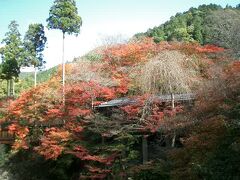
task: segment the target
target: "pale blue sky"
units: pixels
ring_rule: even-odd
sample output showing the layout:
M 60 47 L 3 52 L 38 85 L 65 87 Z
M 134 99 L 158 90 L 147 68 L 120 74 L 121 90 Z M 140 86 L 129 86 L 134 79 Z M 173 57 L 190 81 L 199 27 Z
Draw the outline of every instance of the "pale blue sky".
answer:
M 234 6 L 240 3 L 238 0 L 163 0 L 165 1 L 159 0 L 76 0 L 79 13 L 83 20 L 83 25 L 81 29 L 81 33 L 79 37 L 69 36 L 66 39 L 66 59 L 70 61 L 75 57 L 82 55 L 96 46 L 102 36 L 123 34 L 124 36 L 129 37 L 136 33 L 145 31 L 149 28 L 160 25 L 178 12 L 182 12 L 187 10 L 191 7 L 197 7 L 202 4 L 208 4 L 213 3 L 225 6 L 228 4 Z M 16 20 L 20 25 L 19 29 L 23 36 L 30 23 L 43 23 L 46 27 L 46 20 L 50 8 L 54 0 L 0 0 L 0 42 L 7 30 L 7 27 L 11 20 Z M 60 63 L 61 63 L 61 35 L 59 31 L 52 31 L 45 30 L 48 38 L 48 47 L 45 51 L 44 54 L 47 61 L 47 67 L 51 67 Z

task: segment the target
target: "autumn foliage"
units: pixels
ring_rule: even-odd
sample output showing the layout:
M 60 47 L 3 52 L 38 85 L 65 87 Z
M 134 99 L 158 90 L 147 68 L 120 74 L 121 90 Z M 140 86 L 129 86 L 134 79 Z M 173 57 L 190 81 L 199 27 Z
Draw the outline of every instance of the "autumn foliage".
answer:
M 123 172 L 125 162 L 118 159 L 125 159 L 123 147 L 124 141 L 120 140 L 125 133 L 128 134 L 127 138 L 131 139 L 132 133 L 137 135 L 148 134 L 153 134 L 166 125 L 165 117 L 172 117 L 184 110 L 179 104 L 173 110 L 170 105 L 162 102 L 153 94 L 146 94 L 141 92 L 135 86 L 136 80 L 132 75 L 132 70 L 138 66 L 144 65 L 152 58 L 164 51 L 178 51 L 188 56 L 195 54 L 200 58 L 205 58 L 204 53 L 210 53 L 223 51 L 223 49 L 213 46 L 206 46 L 202 47 L 195 44 L 178 44 L 163 42 L 159 44 L 154 43 L 152 39 L 145 39 L 141 41 L 130 42 L 126 44 L 114 45 L 101 51 L 102 59 L 98 63 L 86 62 L 79 62 L 80 65 L 84 65 L 84 73 L 74 65 L 67 65 L 67 83 L 65 89 L 65 107 L 62 103 L 61 88 L 59 76 L 54 77 L 50 80 L 22 94 L 18 99 L 11 103 L 8 114 L 1 121 L 10 124 L 8 127 L 9 132 L 16 135 L 16 139 L 13 145 L 14 150 L 25 149 L 29 149 L 38 153 L 48 159 L 57 160 L 61 155 L 70 154 L 82 161 L 83 167 L 81 178 L 103 179 L 116 171 L 114 168 L 116 164 L 120 164 Z M 112 100 L 121 97 L 128 97 L 133 100 L 134 104 L 128 104 L 119 108 L 110 110 L 113 114 L 110 118 L 100 113 L 97 107 L 101 103 Z M 233 73 L 239 69 L 238 63 L 234 63 L 231 67 L 227 74 Z M 121 142 L 122 144 L 114 148 L 109 141 L 118 143 Z M 202 63 L 197 64 L 193 65 L 197 70 Z M 119 118 L 113 117 L 115 112 L 119 113 Z M 132 140 L 130 144 L 126 149 L 133 146 Z

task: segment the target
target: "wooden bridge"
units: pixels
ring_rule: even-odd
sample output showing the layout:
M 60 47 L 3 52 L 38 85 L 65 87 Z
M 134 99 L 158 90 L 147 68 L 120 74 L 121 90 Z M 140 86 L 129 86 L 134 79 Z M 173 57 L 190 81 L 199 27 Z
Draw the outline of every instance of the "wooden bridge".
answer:
M 156 100 L 160 100 L 162 102 L 171 102 L 172 104 L 172 106 L 174 106 L 174 102 L 182 102 L 191 101 L 195 100 L 195 94 L 191 93 L 186 93 L 184 94 L 174 94 L 160 95 L 156 95 L 149 98 L 149 99 Z M 136 99 L 132 99 L 127 97 L 123 98 L 120 98 L 116 99 L 106 102 L 99 104 L 101 105 L 96 106 L 96 108 L 100 108 L 113 107 L 123 106 L 137 103 L 137 101 Z
M 159 100 L 162 102 L 171 102 L 173 108 L 174 106 L 174 102 L 180 102 L 193 101 L 195 98 L 195 94 L 191 93 L 187 93 L 189 94 L 175 94 L 161 95 L 157 95 L 150 98 L 150 99 L 155 100 Z M 100 105 L 94 107 L 97 108 L 117 107 L 128 105 L 137 103 L 137 100 L 126 97 L 122 98 L 116 99 L 106 102 L 100 104 Z M 15 138 L 15 136 L 7 132 L 9 131 L 5 128 L 0 128 L 0 144 L 11 144 L 14 142 Z M 50 122 L 37 122 L 33 125 L 36 126 L 40 126 L 38 127 L 47 126 L 60 126 L 64 124 L 63 120 L 58 120 L 60 119 Z

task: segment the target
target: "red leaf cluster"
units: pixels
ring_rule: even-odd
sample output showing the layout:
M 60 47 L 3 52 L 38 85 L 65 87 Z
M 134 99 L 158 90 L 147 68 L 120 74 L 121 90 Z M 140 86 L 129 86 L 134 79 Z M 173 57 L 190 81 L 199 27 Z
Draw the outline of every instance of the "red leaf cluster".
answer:
M 73 151 L 70 151 L 67 153 L 75 155 L 77 157 L 82 160 L 87 161 L 93 161 L 105 164 L 105 165 L 109 165 L 113 162 L 114 158 L 114 156 L 111 156 L 107 158 L 99 157 L 101 156 L 90 155 L 89 151 L 85 148 L 82 146 L 79 146 L 75 147 Z
M 198 47 L 197 46 L 196 50 L 201 53 L 212 53 L 223 52 L 224 50 L 225 49 L 214 45 L 204 45 L 206 46 Z
M 124 44 L 116 45 L 105 50 L 104 53 L 104 59 L 109 65 L 114 67 L 119 66 L 131 66 L 142 61 L 143 61 L 147 60 L 148 56 L 155 53 L 157 50 L 157 46 L 150 37 L 145 39 L 139 42 L 131 42 L 127 44 Z
M 44 131 L 46 131 L 45 136 L 41 138 L 41 142 L 40 146 L 35 147 L 34 150 L 36 150 L 39 154 L 43 155 L 46 159 L 55 159 L 63 152 L 64 148 L 64 144 L 68 141 L 70 137 L 70 133 L 67 131 L 55 128 L 48 128 Z
M 28 136 L 29 131 L 28 127 L 20 126 L 19 124 L 15 123 L 14 123 L 10 125 L 9 124 L 8 131 L 10 134 L 14 134 L 16 138 L 16 139 L 13 145 L 13 149 L 15 149 L 15 150 L 23 148 L 24 149 L 28 149 L 28 145 L 26 140 L 27 134 Z

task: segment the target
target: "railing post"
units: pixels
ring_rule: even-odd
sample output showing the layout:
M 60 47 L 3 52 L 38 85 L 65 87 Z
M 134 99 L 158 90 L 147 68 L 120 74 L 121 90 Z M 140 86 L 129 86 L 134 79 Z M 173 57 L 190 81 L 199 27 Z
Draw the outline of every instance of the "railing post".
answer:
M 147 135 L 143 135 L 142 138 L 142 154 L 143 164 L 145 164 L 148 160 L 148 148 Z
M 172 109 L 176 108 L 175 107 L 175 98 L 173 93 L 171 93 L 171 101 Z

